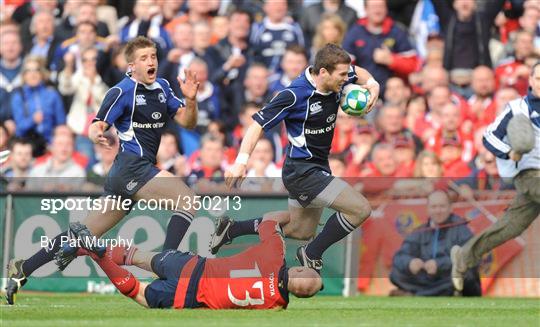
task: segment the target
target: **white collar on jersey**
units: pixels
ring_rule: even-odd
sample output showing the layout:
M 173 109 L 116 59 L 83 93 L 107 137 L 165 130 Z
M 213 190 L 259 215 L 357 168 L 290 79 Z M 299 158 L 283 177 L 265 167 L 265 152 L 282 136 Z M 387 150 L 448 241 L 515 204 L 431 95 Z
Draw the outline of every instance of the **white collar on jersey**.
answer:
M 313 78 L 311 75 L 310 70 L 312 67 L 313 66 L 308 66 L 305 71 L 305 74 L 306 78 L 315 89 L 315 92 L 322 95 L 326 96 L 331 94 L 332 92 L 333 91 L 326 92 L 322 92 L 318 90 L 317 91 L 317 87 Z
M 161 85 L 156 81 L 149 85 L 145 84 L 134 79 L 129 73 L 126 73 L 126 77 L 127 75 L 134 83 L 142 85 L 147 89 L 150 90 L 160 89 L 161 87 Z

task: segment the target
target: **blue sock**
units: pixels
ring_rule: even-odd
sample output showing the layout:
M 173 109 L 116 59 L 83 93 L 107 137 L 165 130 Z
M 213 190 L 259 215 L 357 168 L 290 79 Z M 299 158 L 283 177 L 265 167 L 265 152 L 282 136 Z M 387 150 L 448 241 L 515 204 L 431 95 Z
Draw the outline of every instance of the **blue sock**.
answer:
M 235 221 L 231 227 L 228 234 L 230 241 L 237 237 L 244 235 L 258 235 L 258 227 L 264 218 L 260 217 L 252 219 L 240 221 Z
M 188 229 L 194 217 L 190 212 L 184 211 L 175 211 L 172 216 L 169 222 L 167 227 L 166 236 L 163 247 L 163 251 L 171 249 L 177 250 L 179 245 Z
M 35 270 L 53 260 L 56 253 L 60 248 L 61 244 L 61 237 L 67 236 L 67 231 L 60 234 L 55 237 L 52 249 L 44 248 L 41 249 L 36 253 L 28 259 L 26 259 L 22 265 L 22 269 L 24 273 L 27 277 L 31 275 Z
M 313 241 L 308 244 L 306 248 L 306 254 L 311 259 L 320 259 L 328 247 L 337 242 L 353 231 L 356 227 L 349 222 L 342 213 L 336 212 L 328 220 L 322 230 Z

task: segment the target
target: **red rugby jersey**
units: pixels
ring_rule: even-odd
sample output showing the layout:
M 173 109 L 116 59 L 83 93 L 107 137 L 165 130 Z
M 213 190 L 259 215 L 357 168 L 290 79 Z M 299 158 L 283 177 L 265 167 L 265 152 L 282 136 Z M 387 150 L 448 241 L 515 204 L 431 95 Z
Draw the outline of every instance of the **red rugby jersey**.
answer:
M 286 282 L 287 278 L 287 273 L 285 265 L 285 245 L 282 237 L 279 232 L 280 228 L 276 221 L 264 221 L 259 226 L 260 243 L 236 255 L 228 257 L 207 259 L 202 274 L 198 283 L 197 300 L 205 307 L 213 309 L 259 309 L 286 308 L 288 304 L 288 295 Z M 176 297 L 186 294 L 177 290 Z M 179 288 L 183 284 L 187 286 L 186 283 L 179 283 Z

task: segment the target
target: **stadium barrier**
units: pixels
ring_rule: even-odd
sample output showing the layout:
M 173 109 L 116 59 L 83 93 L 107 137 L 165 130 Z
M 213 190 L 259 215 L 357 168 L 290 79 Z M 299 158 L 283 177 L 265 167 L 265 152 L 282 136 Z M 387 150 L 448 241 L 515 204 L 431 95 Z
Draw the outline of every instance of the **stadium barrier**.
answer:
M 71 200 L 84 199 L 88 197 L 95 198 L 97 194 L 56 195 L 35 194 L 0 195 L 0 206 L 6 210 L 0 221 L 0 226 L 4 232 L 0 237 L 3 268 L 2 275 L 5 283 L 6 272 L 5 268 L 10 258 L 27 258 L 41 248 L 42 235 L 51 238 L 67 229 L 69 222 L 83 220 L 88 212 L 81 210 L 70 210 L 64 209 L 52 214 L 50 210 L 43 210 L 42 201 L 46 199 Z M 114 292 L 114 286 L 108 282 L 100 268 L 88 257 L 78 258 L 62 272 L 58 271 L 52 262 L 36 270 L 25 286 L 24 290 L 60 292 L 96 292 L 101 293 Z M 200 209 L 179 248 L 183 251 L 190 251 L 212 258 L 208 248 L 210 236 L 214 231 L 214 219 L 222 215 L 227 215 L 240 220 L 259 217 L 267 212 L 287 209 L 287 198 L 282 195 L 269 197 L 253 196 L 241 196 L 241 210 L 210 210 Z M 118 225 L 101 238 L 111 240 L 133 240 L 138 248 L 147 251 L 160 251 L 164 241 L 166 228 L 171 212 L 156 210 L 141 210 L 135 207 Z M 344 274 L 347 241 L 343 240 L 334 246 L 325 253 L 324 294 L 333 295 L 342 295 L 345 287 Z M 258 241 L 257 236 L 247 236 L 236 239 L 233 244 L 224 246 L 218 256 L 226 256 L 237 253 Z M 289 265 L 295 265 L 295 251 L 300 242 L 292 240 L 286 240 L 287 249 L 286 258 Z M 134 267 L 129 268 L 139 278 L 152 278 L 152 274 Z M 349 262 L 349 274 L 357 270 L 357 266 L 351 267 Z M 329 216 L 329 211 L 323 213 L 323 219 Z
M 392 258 L 405 236 L 427 218 L 425 198 L 400 199 L 384 196 L 370 198 L 374 210 L 372 216 L 361 228 L 330 248 L 325 254 L 324 285 L 323 294 L 352 296 L 356 294 L 385 295 L 393 288 L 388 279 Z M 0 248 L 3 283 L 6 276 L 5 266 L 11 257 L 26 258 L 40 248 L 42 236 L 53 237 L 68 227 L 69 222 L 83 220 L 88 212 L 81 210 L 62 209 L 55 213 L 42 207 L 42 199 L 72 200 L 97 197 L 99 194 L 6 194 L 0 195 L 0 208 L 5 209 L 4 214 L 0 215 Z M 496 296 L 540 296 L 540 263 L 537 259 L 540 254 L 540 239 L 536 238 L 540 230 L 539 219 L 521 237 L 506 243 L 486 256 L 480 269 L 484 294 Z M 211 258 L 208 248 L 211 234 L 214 230 L 214 219 L 222 215 L 228 215 L 239 220 L 261 217 L 266 212 L 287 209 L 287 196 L 275 195 L 241 195 L 241 208 L 217 208 L 201 208 L 179 249 L 185 251 L 189 250 Z M 52 262 L 37 270 L 26 286 L 24 290 L 108 293 L 115 291 L 99 267 L 86 257 L 79 258 L 63 272 L 58 272 Z M 131 240 L 141 249 L 148 251 L 159 251 L 163 243 L 170 212 L 150 209 L 145 210 L 135 209 L 103 238 Z M 495 218 L 500 216 L 514 192 L 485 192 L 477 194 L 478 202 L 472 203 L 459 198 L 454 204 L 455 212 L 469 220 L 469 226 L 475 234 L 490 225 Z M 232 255 L 257 242 L 257 236 L 247 236 L 223 247 L 218 256 Z M 295 251 L 300 242 L 286 239 L 288 265 L 295 265 Z M 151 279 L 152 275 L 137 268 L 133 268 L 134 275 Z M 324 210 L 320 226 L 330 214 L 330 210 Z

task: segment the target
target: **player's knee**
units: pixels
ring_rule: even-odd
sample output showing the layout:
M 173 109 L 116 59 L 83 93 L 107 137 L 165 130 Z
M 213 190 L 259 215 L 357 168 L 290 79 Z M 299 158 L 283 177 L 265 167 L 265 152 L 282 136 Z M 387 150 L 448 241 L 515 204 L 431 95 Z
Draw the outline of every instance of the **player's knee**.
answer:
M 356 226 L 361 225 L 371 214 L 372 210 L 371 206 L 367 200 L 363 200 L 361 201 L 356 201 L 351 207 L 348 211 L 341 213 L 345 214 L 350 223 Z
M 289 223 L 284 230 L 285 236 L 295 239 L 300 240 L 308 240 L 312 239 L 315 235 L 315 231 L 306 229 L 305 226 L 298 225 L 292 226 L 291 227 Z

